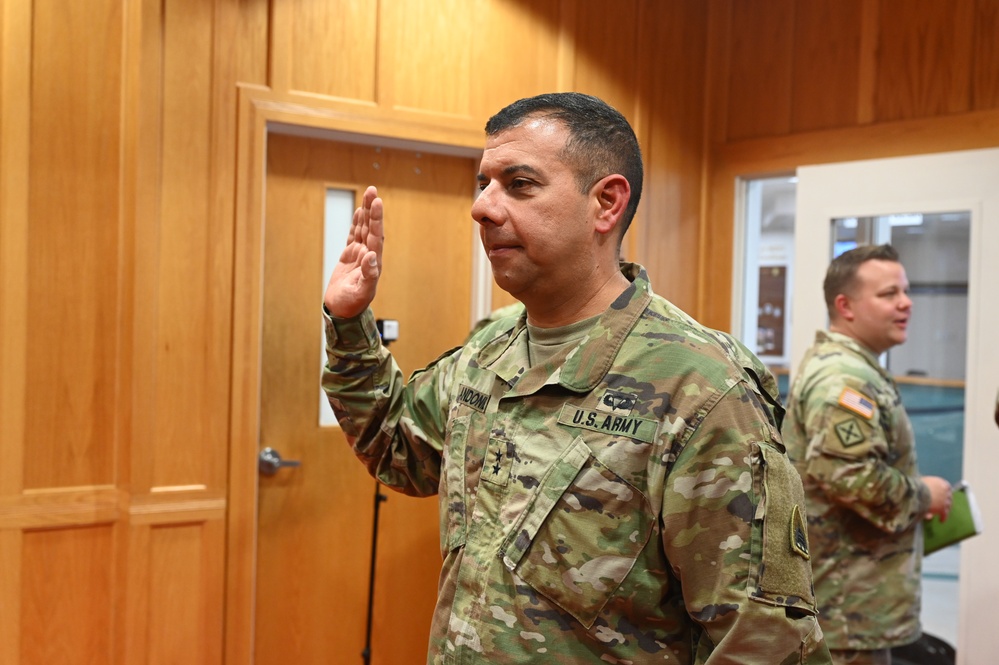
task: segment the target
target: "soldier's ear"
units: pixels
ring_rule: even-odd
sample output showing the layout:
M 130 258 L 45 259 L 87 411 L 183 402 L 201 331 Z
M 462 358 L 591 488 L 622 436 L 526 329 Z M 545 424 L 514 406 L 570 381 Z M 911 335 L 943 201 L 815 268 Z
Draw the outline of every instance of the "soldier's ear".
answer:
M 856 316 L 851 302 L 849 298 L 846 294 L 838 294 L 834 300 L 834 307 L 839 319 L 852 322 Z
M 624 176 L 619 174 L 611 174 L 597 181 L 590 190 L 596 204 L 596 230 L 600 233 L 610 233 L 616 228 L 630 200 L 631 192 L 630 184 Z

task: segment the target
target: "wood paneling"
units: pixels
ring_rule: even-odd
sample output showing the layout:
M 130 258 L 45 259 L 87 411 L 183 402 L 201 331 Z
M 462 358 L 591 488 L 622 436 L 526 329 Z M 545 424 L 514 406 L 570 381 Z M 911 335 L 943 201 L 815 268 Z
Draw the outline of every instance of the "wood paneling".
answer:
M 0 2 L 0 210 L 0 339 L 0 446 L 5 462 L 0 473 L 0 599 L 5 663 L 221 662 L 225 495 L 231 300 L 232 167 L 220 167 L 220 149 L 230 156 L 235 142 L 235 89 L 220 92 L 215 76 L 224 60 L 216 58 L 218 4 L 177 0 L 104 0 L 68 5 L 50 0 Z M 196 558 L 166 539 L 130 539 L 129 533 L 176 529 L 198 543 Z M 216 124 L 230 127 L 228 139 L 219 141 Z M 249 3 L 227 17 L 236 26 Z M 150 559 L 159 564 L 147 575 Z
M 238 81 L 247 84 L 266 85 L 268 81 L 269 41 L 271 27 L 270 14 L 270 0 L 234 0 L 215 4 L 218 18 L 215 32 L 216 56 L 220 65 L 217 71 L 222 80 L 229 82 Z
M 859 17 L 859 55 L 857 87 L 857 124 L 867 124 L 873 122 L 875 118 L 875 100 L 877 52 L 878 46 L 879 0 L 862 0 Z M 845 90 L 840 94 L 847 94 Z
M 972 67 L 975 57 L 974 0 L 958 0 L 942 3 L 932 0 L 881 0 L 876 105 L 877 120 L 883 122 L 936 116 L 970 111 Z
M 379 15 L 379 65 L 376 72 L 382 103 L 395 108 L 466 118 L 471 116 L 470 85 L 472 76 L 483 74 L 474 70 L 470 54 L 475 40 L 481 37 L 486 26 L 479 25 L 480 15 L 463 0 L 410 0 L 405 3 L 396 3 Z
M 731 140 L 786 134 L 791 126 L 790 112 L 795 12 L 795 0 L 740 0 L 731 3 L 730 44 L 728 69 L 727 126 L 727 138 Z
M 526 0 L 518 2 L 478 2 L 475 6 L 478 34 L 473 38 L 469 55 L 474 64 L 470 81 L 470 101 L 472 114 L 477 120 L 473 127 L 481 133 L 486 119 L 503 107 L 519 98 L 564 88 L 567 75 L 564 69 L 572 63 L 560 46 L 560 18 L 564 13 L 560 0 Z
M 290 90 L 374 104 L 378 102 L 378 49 L 380 32 L 378 3 L 367 0 L 337 0 L 333 2 L 317 2 L 311 0 L 274 3 L 275 31 L 272 84 L 279 90 Z
M 999 54 L 996 47 L 997 7 L 993 0 L 959 0 L 943 3 L 932 0 L 738 0 L 714 5 L 719 17 L 713 28 L 727 43 L 724 61 L 714 63 L 708 82 L 724 78 L 727 128 L 721 138 L 726 142 L 877 123 L 885 123 L 989 109 L 999 107 Z
M 0 528 L 17 529 L 34 529 L 84 525 L 115 521 L 120 515 L 120 508 L 123 498 L 118 490 L 108 487 L 60 488 L 41 490 L 29 490 L 23 493 L 0 496 Z
M 696 252 L 684 250 L 697 246 L 702 193 L 700 179 L 705 153 L 705 99 L 703 84 L 706 70 L 708 7 L 702 3 L 645 3 L 640 8 L 639 22 L 641 26 L 639 41 L 642 53 L 656 52 L 658 57 L 645 64 L 641 89 L 648 90 L 642 115 L 642 140 L 646 174 L 639 219 L 629 233 L 633 241 L 628 258 L 639 261 L 647 268 L 655 291 L 690 312 L 696 307 L 698 257 Z
M 161 96 L 163 108 L 158 147 L 160 175 L 158 209 L 140 233 L 155 234 L 154 264 L 139 268 L 153 271 L 155 293 L 139 293 L 156 304 L 152 330 L 137 330 L 138 339 L 155 360 L 155 380 L 142 385 L 153 416 L 149 455 L 149 481 L 152 487 L 222 482 L 224 451 L 222 444 L 227 438 L 226 423 L 228 388 L 230 284 L 225 277 L 230 268 L 231 221 L 212 214 L 213 132 L 212 5 L 198 0 L 167 0 L 164 4 L 160 61 L 162 65 Z
M 215 552 L 222 529 L 221 521 L 207 525 L 199 523 L 153 527 L 149 535 L 148 550 L 149 555 L 147 584 L 148 639 L 146 652 L 149 665 L 172 665 L 178 663 L 190 663 L 194 665 L 208 665 L 221 662 L 222 638 L 219 628 L 222 614 L 221 558 Z
M 601 3 L 577 3 L 567 27 L 574 45 L 586 45 L 575 48 L 573 76 L 567 88 L 597 96 L 616 108 L 634 124 L 638 124 L 638 109 L 641 99 L 637 83 L 642 61 L 639 38 L 639 0 L 619 0 L 614 7 L 614 20 L 607 21 L 607 8 Z
M 861 47 L 861 15 L 863 0 L 814 0 L 797 4 L 794 13 L 791 90 L 791 131 L 795 133 L 805 131 L 856 124 L 858 115 L 858 105 Z
M 0 466 L 0 495 L 6 496 L 20 492 L 23 487 L 24 464 L 26 357 L 28 342 L 26 321 L 28 316 L 28 227 L 29 213 L 28 176 L 31 75 L 24 63 L 30 61 L 31 37 L 31 8 L 28 3 L 3 0 L 0 4 L 0 141 L 0 368 L 0 453 L 5 461 Z
M 119 108 L 121 81 L 121 13 L 118 0 L 101 0 L 69 7 L 57 0 L 38 0 L 33 4 L 30 106 L 30 151 L 24 164 L 29 170 L 28 282 L 27 357 L 25 389 L 26 416 L 25 445 L 32 453 L 24 459 L 24 485 L 29 488 L 113 483 L 116 401 L 114 360 L 117 352 L 119 229 Z
M 15 662 L 25 665 L 48 665 L 52 663 L 86 662 L 91 663 L 112 662 L 113 592 L 113 568 L 107 564 L 113 560 L 113 528 L 106 526 L 55 530 L 31 531 L 24 533 L 20 595 L 22 612 L 22 628 L 20 657 Z
M 171 524 L 141 525 L 123 529 L 117 543 L 119 565 L 116 571 L 123 587 L 119 593 L 118 612 L 116 616 L 118 657 L 115 663 L 152 663 L 164 665 L 181 662 L 202 665 L 222 663 L 223 561 L 216 551 L 222 544 L 224 524 L 216 515 L 209 522 L 190 516 Z
M 975 57 L 972 76 L 972 110 L 981 110 L 999 108 L 999 38 L 999 4 L 993 0 L 979 0 L 975 3 L 974 36 L 973 40 Z
M 9 662 L 20 664 L 22 636 L 22 610 L 21 577 L 23 557 L 23 532 L 19 530 L 0 528 L 0 589 L 4 602 L 0 604 L 0 639 L 4 645 L 4 651 Z

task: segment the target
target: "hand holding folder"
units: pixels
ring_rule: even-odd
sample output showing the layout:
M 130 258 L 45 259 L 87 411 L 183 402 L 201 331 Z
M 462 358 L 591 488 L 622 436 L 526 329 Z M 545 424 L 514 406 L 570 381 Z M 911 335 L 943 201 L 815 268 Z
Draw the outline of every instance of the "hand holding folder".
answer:
M 924 532 L 924 556 L 982 532 L 982 524 L 981 515 L 970 488 L 965 482 L 961 481 L 953 487 L 952 502 L 951 508 L 946 521 L 941 521 L 938 515 L 923 522 Z

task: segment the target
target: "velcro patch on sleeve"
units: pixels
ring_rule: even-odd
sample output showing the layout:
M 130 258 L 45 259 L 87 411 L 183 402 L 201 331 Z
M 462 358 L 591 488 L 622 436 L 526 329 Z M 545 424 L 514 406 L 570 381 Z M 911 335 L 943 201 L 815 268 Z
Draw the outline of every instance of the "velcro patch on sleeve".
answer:
M 762 469 L 764 481 L 763 500 L 764 511 L 759 586 L 760 593 L 772 602 L 814 612 L 814 606 L 804 493 L 800 478 L 787 457 L 771 445 L 761 444 L 759 448 L 763 459 Z
M 851 388 L 847 387 L 843 389 L 838 400 L 838 405 L 867 419 L 871 419 L 874 413 L 874 400 Z

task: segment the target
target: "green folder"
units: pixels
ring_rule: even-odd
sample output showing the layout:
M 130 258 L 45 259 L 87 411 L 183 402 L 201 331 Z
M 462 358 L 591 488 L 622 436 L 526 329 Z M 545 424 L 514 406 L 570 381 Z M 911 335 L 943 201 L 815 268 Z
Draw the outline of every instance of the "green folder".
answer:
M 929 554 L 980 533 L 982 529 L 981 515 L 970 488 L 962 481 L 953 487 L 952 505 L 946 521 L 941 522 L 939 515 L 923 522 L 924 554 Z

